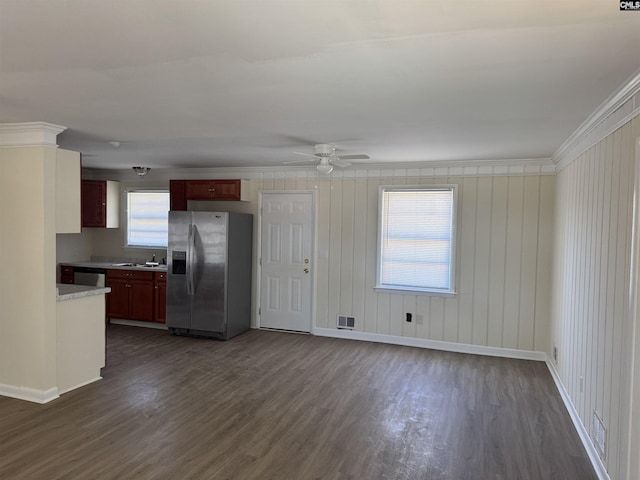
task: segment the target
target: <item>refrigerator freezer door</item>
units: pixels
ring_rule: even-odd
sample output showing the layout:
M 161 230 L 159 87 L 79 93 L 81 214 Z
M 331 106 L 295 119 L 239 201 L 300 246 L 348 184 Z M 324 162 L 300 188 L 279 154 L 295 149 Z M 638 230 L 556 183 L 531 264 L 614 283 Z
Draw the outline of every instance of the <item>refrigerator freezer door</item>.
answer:
M 193 226 L 192 230 L 193 240 L 192 261 L 193 277 L 193 289 L 191 319 L 191 329 L 203 332 L 225 333 L 226 329 L 226 313 L 225 309 L 226 285 L 227 247 L 228 234 L 227 230 L 228 220 L 228 214 L 223 212 L 193 212 Z
M 191 319 L 191 297 L 189 293 L 189 277 L 191 273 L 188 261 L 190 244 L 192 240 L 191 212 L 185 211 L 169 211 L 168 249 L 167 256 L 168 261 L 167 270 L 167 302 L 166 323 L 169 328 L 177 328 L 186 329 L 190 328 Z

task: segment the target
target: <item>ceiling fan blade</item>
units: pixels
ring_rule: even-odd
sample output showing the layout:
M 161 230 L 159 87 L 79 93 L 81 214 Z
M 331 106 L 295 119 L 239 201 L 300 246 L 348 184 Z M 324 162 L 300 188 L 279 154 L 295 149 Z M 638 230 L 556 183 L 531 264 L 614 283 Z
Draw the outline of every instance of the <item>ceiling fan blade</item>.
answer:
M 317 160 L 318 159 L 314 157 L 312 158 L 306 159 L 292 160 L 281 162 L 284 164 L 306 163 L 311 162 L 316 162 Z
M 353 160 L 366 159 L 370 159 L 370 157 L 368 155 L 364 154 L 357 154 L 353 155 L 341 155 L 338 157 L 344 160 L 346 159 Z
M 318 159 L 321 158 L 315 155 L 306 153 L 298 152 L 291 152 L 298 155 L 300 155 L 312 157 L 315 159 Z
M 342 167 L 347 167 L 352 165 L 351 163 L 347 161 L 340 157 L 334 157 L 331 161 L 331 163 L 337 166 Z

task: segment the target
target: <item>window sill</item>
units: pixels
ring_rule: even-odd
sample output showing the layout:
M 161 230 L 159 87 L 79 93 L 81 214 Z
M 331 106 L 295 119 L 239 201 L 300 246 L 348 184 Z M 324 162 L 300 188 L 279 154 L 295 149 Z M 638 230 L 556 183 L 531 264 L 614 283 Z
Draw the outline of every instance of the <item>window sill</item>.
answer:
M 376 286 L 374 289 L 377 293 L 389 293 L 393 294 L 414 295 L 420 295 L 438 297 L 455 297 L 457 294 L 457 292 L 451 291 L 446 291 L 430 290 L 401 288 L 387 287 Z

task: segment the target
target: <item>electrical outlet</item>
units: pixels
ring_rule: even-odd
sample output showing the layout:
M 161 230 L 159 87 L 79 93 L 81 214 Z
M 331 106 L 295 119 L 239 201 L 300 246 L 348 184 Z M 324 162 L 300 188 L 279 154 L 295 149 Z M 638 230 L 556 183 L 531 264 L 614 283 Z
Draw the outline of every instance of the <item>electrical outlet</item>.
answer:
M 408 322 L 412 322 L 412 313 L 407 312 L 406 315 L 406 321 Z

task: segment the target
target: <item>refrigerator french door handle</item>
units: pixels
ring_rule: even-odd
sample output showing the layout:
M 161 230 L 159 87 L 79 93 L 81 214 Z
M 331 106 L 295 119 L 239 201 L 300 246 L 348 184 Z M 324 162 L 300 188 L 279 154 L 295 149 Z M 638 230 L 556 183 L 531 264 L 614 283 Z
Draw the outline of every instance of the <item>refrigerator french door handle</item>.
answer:
M 196 225 L 192 223 L 191 228 L 191 232 L 189 248 L 190 256 L 190 266 L 188 275 L 190 284 L 190 294 L 195 296 L 195 290 L 194 271 L 197 264 L 196 245 L 196 238 L 198 230 Z
M 192 283 L 193 279 L 192 275 L 193 263 L 192 257 L 193 231 L 194 226 L 191 223 L 189 226 L 188 238 L 186 266 L 187 286 L 187 293 L 189 296 L 193 295 L 193 287 Z

